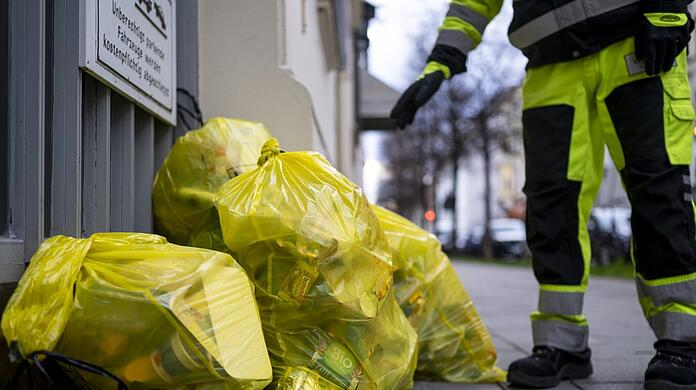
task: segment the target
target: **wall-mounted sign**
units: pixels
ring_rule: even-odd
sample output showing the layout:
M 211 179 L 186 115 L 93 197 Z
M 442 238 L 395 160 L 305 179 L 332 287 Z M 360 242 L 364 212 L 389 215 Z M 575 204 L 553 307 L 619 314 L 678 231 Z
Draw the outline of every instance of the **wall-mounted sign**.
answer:
M 82 0 L 80 10 L 82 23 L 81 34 L 81 67 L 167 123 L 175 126 L 176 118 L 176 49 L 175 0 Z

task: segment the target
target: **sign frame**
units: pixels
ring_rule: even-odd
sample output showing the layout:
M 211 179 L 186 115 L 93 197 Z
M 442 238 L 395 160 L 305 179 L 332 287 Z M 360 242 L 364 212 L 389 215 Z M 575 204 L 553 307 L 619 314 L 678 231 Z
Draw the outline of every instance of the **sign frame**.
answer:
M 98 54 L 99 38 L 99 29 L 98 0 L 80 0 L 79 14 L 80 22 L 80 58 L 79 65 L 82 70 L 90 74 L 138 105 L 148 112 L 171 126 L 176 126 L 177 118 L 177 81 L 176 0 L 161 0 L 170 2 L 172 11 L 171 26 L 168 39 L 171 43 L 171 59 L 172 63 L 171 80 L 171 109 L 167 108 L 105 63 L 99 60 Z

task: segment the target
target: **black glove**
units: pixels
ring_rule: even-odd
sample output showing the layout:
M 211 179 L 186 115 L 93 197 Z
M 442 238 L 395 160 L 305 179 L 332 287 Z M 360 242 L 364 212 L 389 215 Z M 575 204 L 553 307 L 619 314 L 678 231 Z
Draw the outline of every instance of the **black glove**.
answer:
M 397 128 L 402 129 L 413 122 L 415 116 L 418 109 L 428 101 L 437 91 L 445 78 L 443 71 L 437 71 L 432 73 L 427 74 L 422 78 L 418 80 L 405 91 L 396 104 L 391 112 L 390 117 L 396 120 Z
M 685 49 L 690 38 L 690 33 L 693 29 L 693 21 L 688 13 L 686 1 L 672 0 L 651 0 L 643 2 L 643 11 L 644 15 L 639 24 L 635 38 L 635 52 L 637 60 L 644 60 L 645 70 L 648 75 L 655 75 L 661 72 L 666 72 L 671 69 L 677 56 Z
M 428 59 L 428 64 L 418 80 L 407 89 L 400 98 L 392 110 L 390 117 L 395 119 L 397 127 L 401 129 L 412 123 L 415 117 L 417 110 L 426 103 L 437 91 L 444 80 L 450 78 L 452 75 L 466 71 L 466 56 L 454 48 L 442 45 L 437 45 Z

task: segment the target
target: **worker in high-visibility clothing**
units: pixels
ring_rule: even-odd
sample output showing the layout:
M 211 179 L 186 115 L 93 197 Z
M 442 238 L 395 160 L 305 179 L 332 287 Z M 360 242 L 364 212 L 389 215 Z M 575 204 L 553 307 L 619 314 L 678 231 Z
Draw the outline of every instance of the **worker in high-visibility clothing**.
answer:
M 511 363 L 507 380 L 514 384 L 537 387 L 554 387 L 563 379 L 585 378 L 593 374 L 588 343 L 588 322 L 582 311 L 591 258 L 587 224 L 603 173 L 604 144 L 608 147 L 615 166 L 619 171 L 632 206 L 633 254 L 639 302 L 656 336 L 656 354 L 645 371 L 646 389 L 696 389 L 696 245 L 689 165 L 693 156 L 691 128 L 694 117 L 687 74 L 686 49 L 693 23 L 684 0 L 513 0 L 514 16 L 509 29 L 509 39 L 529 60 L 523 88 L 523 137 L 526 160 L 527 231 L 534 272 L 539 284 L 538 311 L 531 314 L 534 346 L 531 356 Z M 487 23 L 499 12 L 503 0 L 452 0 L 448 13 L 421 77 L 404 93 L 391 114 L 401 128 L 412 122 L 416 112 L 436 92 L 443 80 L 465 71 L 467 54 L 478 45 Z

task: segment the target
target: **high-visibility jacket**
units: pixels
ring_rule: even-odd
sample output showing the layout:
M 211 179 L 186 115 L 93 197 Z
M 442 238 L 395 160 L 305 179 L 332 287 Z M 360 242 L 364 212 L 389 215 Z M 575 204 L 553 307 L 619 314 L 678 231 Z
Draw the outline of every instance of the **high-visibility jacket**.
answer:
M 535 67 L 580 58 L 594 53 L 614 43 L 634 35 L 642 14 L 640 4 L 642 0 L 513 0 L 514 16 L 509 29 L 509 37 L 512 44 L 521 50 L 529 60 L 528 67 Z M 501 8 L 503 0 L 452 0 L 445 21 L 440 30 L 437 44 L 453 47 L 465 55 L 479 44 L 485 28 L 492 18 L 497 15 Z M 675 2 L 688 3 L 692 0 L 675 0 Z

